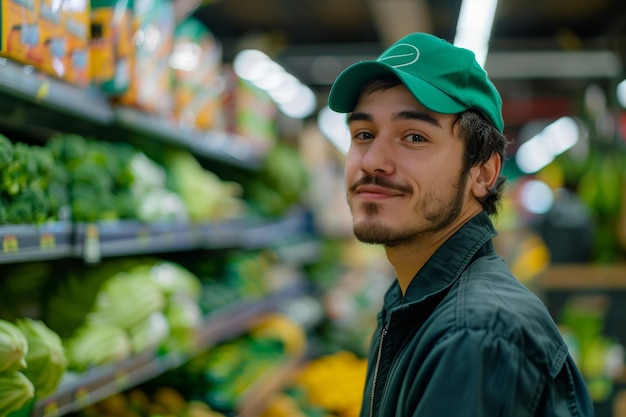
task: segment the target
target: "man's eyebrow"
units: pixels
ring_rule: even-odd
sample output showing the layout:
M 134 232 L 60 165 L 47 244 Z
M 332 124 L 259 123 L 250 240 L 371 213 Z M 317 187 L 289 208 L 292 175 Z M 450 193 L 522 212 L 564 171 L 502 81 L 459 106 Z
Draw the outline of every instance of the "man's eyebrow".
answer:
M 392 120 L 420 120 L 441 128 L 441 125 L 437 119 L 430 114 L 423 111 L 406 110 L 394 114 Z M 348 123 L 355 121 L 372 121 L 373 117 L 369 114 L 361 112 L 352 112 L 347 118 Z
M 347 122 L 349 123 L 355 121 L 372 121 L 373 117 L 370 115 L 366 113 L 360 112 L 354 112 L 350 114 L 349 114 L 347 118 Z
M 427 112 L 421 111 L 405 110 L 407 111 L 402 111 L 397 113 L 393 115 L 393 120 L 420 120 L 441 128 L 441 125 L 437 119 Z

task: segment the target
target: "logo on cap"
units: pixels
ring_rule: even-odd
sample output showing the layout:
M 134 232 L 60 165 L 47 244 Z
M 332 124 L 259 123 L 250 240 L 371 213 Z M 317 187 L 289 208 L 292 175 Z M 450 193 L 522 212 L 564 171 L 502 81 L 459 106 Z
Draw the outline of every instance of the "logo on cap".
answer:
M 378 60 L 379 62 L 383 62 L 395 68 L 407 66 L 414 64 L 420 58 L 420 52 L 418 48 L 413 45 L 405 43 L 401 43 L 394 46 L 382 56 Z

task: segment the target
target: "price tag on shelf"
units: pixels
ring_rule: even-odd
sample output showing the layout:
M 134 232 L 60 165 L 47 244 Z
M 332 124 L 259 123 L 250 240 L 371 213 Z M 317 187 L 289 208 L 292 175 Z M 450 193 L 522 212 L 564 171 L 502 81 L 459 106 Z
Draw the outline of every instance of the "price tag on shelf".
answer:
M 37 90 L 35 95 L 38 100 L 42 100 L 48 97 L 50 93 L 50 82 L 48 81 L 43 81 Z
M 82 407 L 86 407 L 86 406 L 90 405 L 90 393 L 88 389 L 84 387 L 78 387 L 75 392 L 74 400 Z
M 151 242 L 151 232 L 149 228 L 147 227 L 143 227 L 138 230 L 137 235 L 137 240 L 140 247 L 148 247 Z
M 85 229 L 84 244 L 84 252 L 83 254 L 85 262 L 90 263 L 98 263 L 101 259 L 101 250 L 99 229 L 97 225 L 93 224 L 88 224 Z
M 19 249 L 19 244 L 17 236 L 13 235 L 4 235 L 2 239 L 2 248 L 4 253 L 13 253 L 18 251 Z
M 44 250 L 47 249 L 54 249 L 56 246 L 56 239 L 53 233 L 42 233 L 39 239 L 40 249 Z
M 51 401 L 44 406 L 43 413 L 43 417 L 57 417 L 58 415 L 58 405 L 55 401 Z
M 128 387 L 129 385 L 129 379 L 128 375 L 125 371 L 121 370 L 120 370 L 116 372 L 114 382 L 117 388 L 120 389 L 124 389 Z

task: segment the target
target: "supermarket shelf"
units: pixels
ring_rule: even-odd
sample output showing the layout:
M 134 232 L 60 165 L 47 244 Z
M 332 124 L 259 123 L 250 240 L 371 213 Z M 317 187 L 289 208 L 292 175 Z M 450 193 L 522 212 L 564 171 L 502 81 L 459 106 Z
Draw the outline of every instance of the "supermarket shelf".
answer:
M 146 223 L 133 220 L 124 221 L 89 223 L 77 223 L 75 234 L 75 243 L 73 254 L 89 263 L 99 262 L 101 258 L 129 255 L 139 255 L 197 249 L 203 246 L 204 237 L 202 228 L 183 223 Z
M 43 73 L 30 66 L 21 64 L 6 58 L 0 58 L 0 118 L 0 122 L 5 126 L 22 131 L 31 131 L 34 135 L 37 128 L 44 131 L 43 137 L 57 131 L 68 131 L 103 139 L 125 140 L 139 137 L 158 143 L 173 145 L 187 149 L 198 157 L 204 158 L 225 166 L 232 167 L 249 172 L 260 168 L 261 155 L 255 155 L 247 139 L 237 135 L 218 132 L 204 132 L 182 129 L 174 123 L 161 115 L 148 114 L 137 109 L 116 106 L 112 104 L 106 95 L 91 87 L 85 88 L 71 84 Z
M 134 220 L 81 223 L 55 222 L 42 225 L 20 225 L 0 226 L 0 264 L 44 260 L 49 260 L 73 257 L 82 259 L 89 263 L 99 262 L 102 258 L 195 250 L 207 250 L 236 248 L 257 249 L 275 246 L 313 235 L 307 213 L 296 211 L 279 220 L 250 221 L 244 219 L 202 224 L 172 223 L 167 222 L 147 223 Z
M 208 132 L 181 129 L 170 120 L 161 116 L 149 114 L 130 107 L 116 107 L 114 111 L 115 115 L 114 121 L 116 125 L 137 136 L 160 141 L 165 144 L 183 146 L 196 155 L 207 159 L 216 160 L 244 170 L 255 170 L 260 167 L 261 159 L 259 155 L 255 155 L 245 139 L 236 135 L 214 131 Z
M 77 87 L 62 81 L 40 73 L 31 66 L 22 65 L 5 58 L 0 58 L 0 91 L 6 95 L 46 107 L 59 113 L 78 117 L 100 125 L 110 124 L 113 120 L 114 114 L 108 102 L 104 96 L 91 89 Z
M 310 214 L 304 211 L 297 210 L 273 222 L 269 222 L 261 220 L 257 221 L 247 221 L 243 226 L 241 241 L 241 247 L 245 249 L 256 249 L 281 244 L 291 244 L 294 238 L 300 237 L 307 232 L 312 232 L 314 226 Z
M 171 369 L 181 366 L 196 354 L 216 344 L 238 336 L 250 329 L 263 314 L 278 309 L 281 302 L 305 291 L 305 286 L 296 285 L 257 300 L 242 300 L 208 315 L 201 329 L 194 352 L 185 353 L 175 352 L 159 356 L 149 352 L 135 356 L 109 366 L 95 368 L 83 374 L 76 374 L 64 380 L 56 393 L 35 403 L 31 416 L 36 417 L 57 417 L 80 410 L 105 398 L 149 380 Z
M 72 252 L 72 233 L 71 224 L 67 222 L 53 222 L 40 225 L 10 225 L 0 226 L 0 238 L 2 245 L 0 252 L 0 264 L 15 263 L 19 262 L 47 260 L 66 258 L 70 256 Z

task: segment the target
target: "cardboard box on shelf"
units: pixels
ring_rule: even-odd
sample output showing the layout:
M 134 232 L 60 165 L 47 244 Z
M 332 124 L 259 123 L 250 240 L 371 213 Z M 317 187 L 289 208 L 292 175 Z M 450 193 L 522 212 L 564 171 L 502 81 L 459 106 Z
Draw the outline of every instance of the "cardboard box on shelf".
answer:
M 63 77 L 67 69 L 66 49 L 67 41 L 63 24 L 62 4 L 61 0 L 38 0 L 38 22 L 40 37 L 40 41 L 38 46 L 41 50 L 41 61 L 38 68 L 46 73 L 59 77 Z
M 39 28 L 37 20 L 38 16 L 37 8 L 38 4 L 36 0 L 0 0 L 1 28 L 1 38 L 0 55 L 26 64 L 39 65 L 42 60 L 41 54 Z
M 169 57 L 172 51 L 174 34 L 174 8 L 172 0 L 134 0 L 133 9 L 134 32 L 133 36 L 135 48 L 131 66 L 131 78 L 129 89 L 117 100 L 121 104 L 136 107 L 148 112 L 167 117 L 172 116 L 173 108 L 171 70 L 169 66 Z
M 131 62 L 134 51 L 132 40 L 133 28 L 133 0 L 91 0 L 91 37 L 89 46 L 90 54 L 90 73 L 91 83 L 98 87 L 101 91 L 111 95 L 120 95 L 129 89 L 131 75 Z
M 176 28 L 173 51 L 170 58 L 170 65 L 174 76 L 173 89 L 175 116 L 182 127 L 203 130 L 225 130 L 225 124 L 222 112 L 222 96 L 225 81 L 222 76 L 222 46 L 205 25 L 194 18 L 188 18 Z
M 62 77 L 69 82 L 81 86 L 86 86 L 90 83 L 89 72 L 89 49 L 90 27 L 90 4 L 89 0 L 62 0 L 62 18 L 66 39 L 66 63 L 67 69 Z

